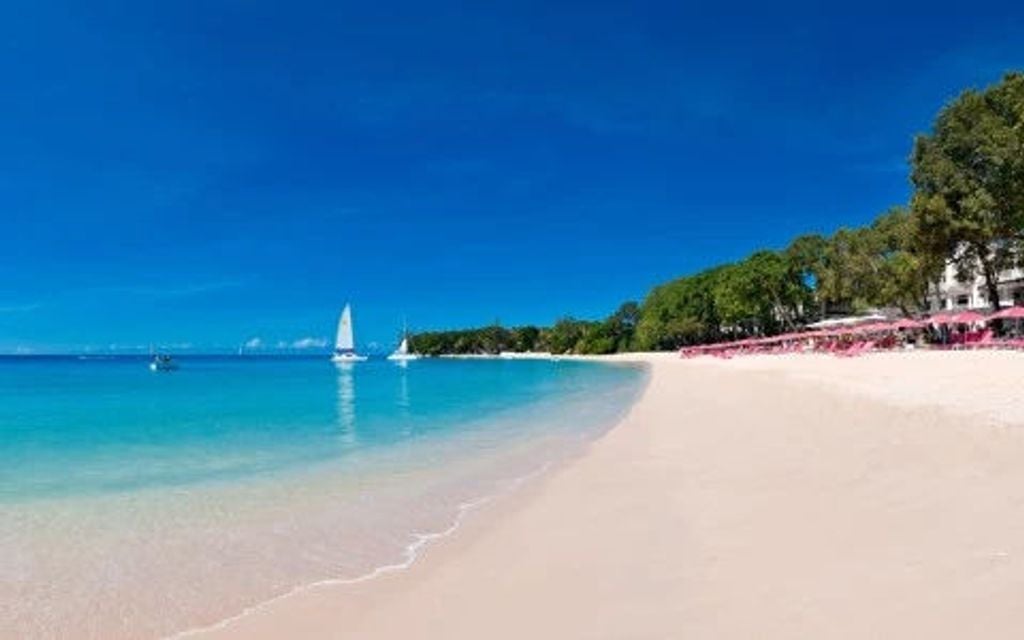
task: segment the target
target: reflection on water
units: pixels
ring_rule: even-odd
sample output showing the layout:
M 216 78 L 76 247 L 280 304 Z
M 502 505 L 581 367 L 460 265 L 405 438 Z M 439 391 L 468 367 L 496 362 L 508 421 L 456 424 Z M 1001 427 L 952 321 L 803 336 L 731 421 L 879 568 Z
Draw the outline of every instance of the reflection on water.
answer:
M 408 415 L 410 407 L 410 402 L 407 373 L 404 369 L 408 366 L 404 363 L 402 367 L 403 370 L 399 372 L 399 384 L 397 400 L 397 405 L 401 410 L 403 415 Z
M 400 368 L 398 372 L 398 388 L 397 392 L 396 403 L 402 422 L 401 428 L 403 436 L 407 437 L 411 437 L 414 431 L 413 424 L 411 417 L 411 403 L 409 391 L 408 370 L 408 363 L 404 361 L 400 361 Z
M 355 400 L 355 387 L 353 367 L 352 363 L 337 363 L 338 379 L 337 415 L 339 431 L 339 438 L 344 445 L 353 445 L 357 442 Z

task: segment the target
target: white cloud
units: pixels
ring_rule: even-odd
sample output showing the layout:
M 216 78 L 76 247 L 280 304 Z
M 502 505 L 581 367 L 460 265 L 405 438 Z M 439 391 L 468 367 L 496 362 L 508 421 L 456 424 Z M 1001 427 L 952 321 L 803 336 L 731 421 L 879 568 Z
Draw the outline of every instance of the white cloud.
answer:
M 321 349 L 327 346 L 328 342 L 325 338 L 306 337 L 293 341 L 290 348 L 297 349 Z
M 325 338 L 321 338 L 308 336 L 292 340 L 280 340 L 268 342 L 259 337 L 255 337 L 250 339 L 244 343 L 243 348 L 252 350 L 261 349 L 269 349 L 282 351 L 293 350 L 321 349 L 327 347 L 330 342 Z

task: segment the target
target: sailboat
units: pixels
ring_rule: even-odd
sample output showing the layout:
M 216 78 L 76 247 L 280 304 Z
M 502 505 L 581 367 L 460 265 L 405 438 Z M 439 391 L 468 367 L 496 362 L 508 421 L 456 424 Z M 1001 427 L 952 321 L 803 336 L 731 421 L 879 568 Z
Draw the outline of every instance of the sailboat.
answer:
M 420 355 L 413 353 L 409 353 L 407 331 L 403 329 L 403 337 L 397 349 L 393 353 L 388 356 L 388 360 L 395 361 L 405 361 L 418 359 Z
M 331 360 L 336 363 L 344 363 L 365 361 L 367 357 L 358 355 L 354 349 L 353 331 L 350 305 L 346 304 L 339 319 L 334 353 Z

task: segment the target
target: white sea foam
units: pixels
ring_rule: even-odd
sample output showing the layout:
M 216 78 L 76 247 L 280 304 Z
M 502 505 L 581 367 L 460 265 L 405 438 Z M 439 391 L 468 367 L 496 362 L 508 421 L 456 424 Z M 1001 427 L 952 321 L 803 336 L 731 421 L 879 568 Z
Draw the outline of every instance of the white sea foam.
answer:
M 451 536 L 459 529 L 466 516 L 473 510 L 483 506 L 516 489 L 529 480 L 543 474 L 550 468 L 552 463 L 548 462 L 538 469 L 513 480 L 502 491 L 462 503 L 458 507 L 450 525 L 441 531 L 412 534 L 412 540 L 405 548 L 402 561 L 396 563 L 378 566 L 368 573 L 350 578 L 337 578 L 323 579 L 307 584 L 297 586 L 281 594 L 245 608 L 240 612 L 223 619 L 213 624 L 189 629 L 167 636 L 167 640 L 197 636 L 225 628 L 276 603 L 316 589 L 338 586 L 354 585 L 370 581 L 383 575 L 404 571 L 412 567 L 429 543 Z

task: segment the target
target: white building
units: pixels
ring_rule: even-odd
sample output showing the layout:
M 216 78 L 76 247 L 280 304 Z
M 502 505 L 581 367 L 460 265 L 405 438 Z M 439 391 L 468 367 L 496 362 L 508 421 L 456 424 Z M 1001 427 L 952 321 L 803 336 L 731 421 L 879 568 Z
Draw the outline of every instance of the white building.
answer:
M 983 275 L 979 273 L 972 282 L 961 282 L 957 277 L 957 270 L 953 262 L 948 262 L 937 286 L 930 287 L 929 301 L 929 310 L 933 311 L 959 309 L 983 309 L 992 307 Z M 1024 270 L 1012 269 L 1000 272 L 998 286 L 1001 307 L 1020 305 L 1024 304 Z

